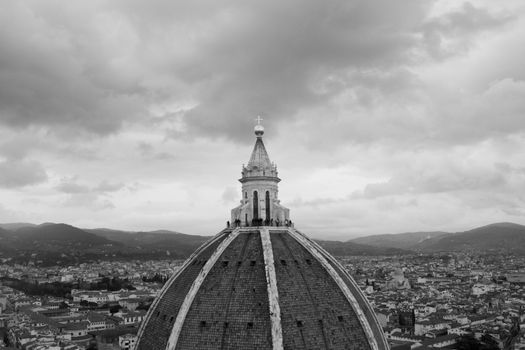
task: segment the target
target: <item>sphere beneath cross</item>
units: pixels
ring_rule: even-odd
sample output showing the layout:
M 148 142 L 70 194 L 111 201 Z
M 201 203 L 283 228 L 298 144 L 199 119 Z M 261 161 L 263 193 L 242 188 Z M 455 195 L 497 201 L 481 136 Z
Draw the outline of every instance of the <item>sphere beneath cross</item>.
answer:
M 261 137 L 264 133 L 264 127 L 261 125 L 259 124 L 255 126 L 254 129 L 255 134 L 257 137 Z

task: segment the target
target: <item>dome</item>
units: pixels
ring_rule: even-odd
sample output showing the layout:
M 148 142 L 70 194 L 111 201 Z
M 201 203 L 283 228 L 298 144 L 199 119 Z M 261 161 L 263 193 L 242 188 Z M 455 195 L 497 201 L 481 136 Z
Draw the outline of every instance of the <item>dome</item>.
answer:
M 242 203 L 231 211 L 231 224 L 200 247 L 166 283 L 150 307 L 138 333 L 136 350 L 235 349 L 283 350 L 288 349 L 312 349 L 387 350 L 388 344 L 371 306 L 362 292 L 343 266 L 320 246 L 294 227 L 290 218 L 289 209 L 281 205 L 278 196 L 277 166 L 271 164 L 262 140 L 264 128 L 257 124 L 255 131 L 257 138 L 248 166 L 242 169 Z
M 314 242 L 293 227 L 238 227 L 224 230 L 202 246 L 185 263 L 179 272 L 168 281 L 151 307 L 139 332 L 137 350 L 167 349 L 389 349 L 370 305 L 352 278 L 334 258 Z

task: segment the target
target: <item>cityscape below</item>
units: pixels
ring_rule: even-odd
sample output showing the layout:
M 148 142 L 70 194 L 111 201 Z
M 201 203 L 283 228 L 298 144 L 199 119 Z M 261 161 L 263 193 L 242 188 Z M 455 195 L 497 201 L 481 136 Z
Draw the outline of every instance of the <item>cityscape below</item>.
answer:
M 525 321 L 525 226 L 512 223 L 496 223 L 461 232 L 414 232 L 360 237 L 346 242 L 310 239 L 298 229 L 278 197 L 278 167 L 271 162 L 263 142 L 264 129 L 259 118 L 254 129 L 256 140 L 249 162 L 241 168 L 241 203 L 233 208 L 224 228 L 214 236 L 197 236 L 163 230 L 148 232 L 127 232 L 109 229 L 84 229 L 61 223 L 7 223 L 0 226 L 0 348 L 31 350 L 57 350 L 258 349 L 348 349 L 355 350 L 498 349 L 511 350 L 525 348 L 525 339 L 521 330 Z
M 466 233 L 412 233 L 363 237 L 347 242 L 319 241 L 323 246 L 338 259 L 354 278 L 372 305 L 392 349 L 447 349 L 466 344 L 482 349 L 519 349 L 525 346 L 525 339 L 519 329 L 525 329 L 525 255 L 517 248 L 524 248 L 516 237 L 525 237 L 525 227 L 506 223 L 491 225 L 473 230 L 480 238 L 467 244 L 459 243 Z M 39 246 L 49 248 L 31 253 L 15 245 L 9 235 L 26 235 L 42 226 L 25 224 L 3 224 L 0 239 L 0 348 L 43 349 L 134 349 L 140 324 L 154 299 L 170 276 L 178 271 L 187 256 L 207 238 L 160 231 L 146 235 L 157 236 L 157 246 L 141 246 L 134 233 L 104 230 L 105 236 L 80 230 L 99 242 L 77 239 L 77 246 L 73 246 L 50 233 L 41 233 Z M 117 238 L 119 234 L 128 236 L 129 245 L 146 252 L 136 257 L 128 254 Z M 452 249 L 445 244 L 452 236 L 456 246 Z M 50 248 L 56 245 L 62 252 L 54 262 L 57 252 Z M 57 224 L 57 228 L 77 229 L 70 226 Z
M 525 0 L 446 0 L 132 1 L 0 0 L 0 350 L 525 350 Z

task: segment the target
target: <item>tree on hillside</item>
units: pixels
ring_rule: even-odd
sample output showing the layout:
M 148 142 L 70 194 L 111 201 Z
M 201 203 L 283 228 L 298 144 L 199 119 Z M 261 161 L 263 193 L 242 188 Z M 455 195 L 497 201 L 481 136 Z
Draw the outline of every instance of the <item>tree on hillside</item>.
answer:
M 111 314 L 112 315 L 120 311 L 121 308 L 122 310 L 122 307 L 118 304 L 114 304 L 116 305 L 112 305 L 109 307 L 109 311 Z
M 487 334 L 483 334 L 481 338 L 481 341 L 485 347 L 485 349 L 499 349 L 499 346 L 497 340 L 492 337 L 491 335 Z
M 9 346 L 10 345 L 9 343 L 9 339 L 7 333 L 4 333 L 3 336 L 3 342 L 5 346 Z
M 482 341 L 477 340 L 474 336 L 469 334 L 470 335 L 465 335 L 461 337 L 457 340 L 456 347 L 457 350 L 499 350 L 497 343 L 491 336 L 487 335 L 483 335 Z

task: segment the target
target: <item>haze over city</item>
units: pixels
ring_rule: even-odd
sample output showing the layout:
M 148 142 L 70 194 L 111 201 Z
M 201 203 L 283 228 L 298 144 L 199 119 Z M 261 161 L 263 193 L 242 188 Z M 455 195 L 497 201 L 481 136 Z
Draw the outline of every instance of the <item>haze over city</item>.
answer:
M 3 2 L 0 11 L 0 222 L 63 222 L 84 228 L 107 227 L 132 231 L 166 229 L 193 234 L 212 235 L 220 230 L 241 198 L 239 179 L 242 162 L 246 163 L 253 146 L 255 118 L 260 115 L 266 130 L 264 139 L 271 160 L 278 164 L 281 202 L 290 208 L 294 224 L 318 238 L 349 238 L 367 234 L 415 231 L 460 231 L 495 222 L 524 223 L 525 149 L 525 67 L 522 60 L 525 43 L 525 4 L 521 1 L 412 1 L 396 2 L 375 0 L 364 2 L 235 2 L 193 1 L 189 3 L 157 1 Z

